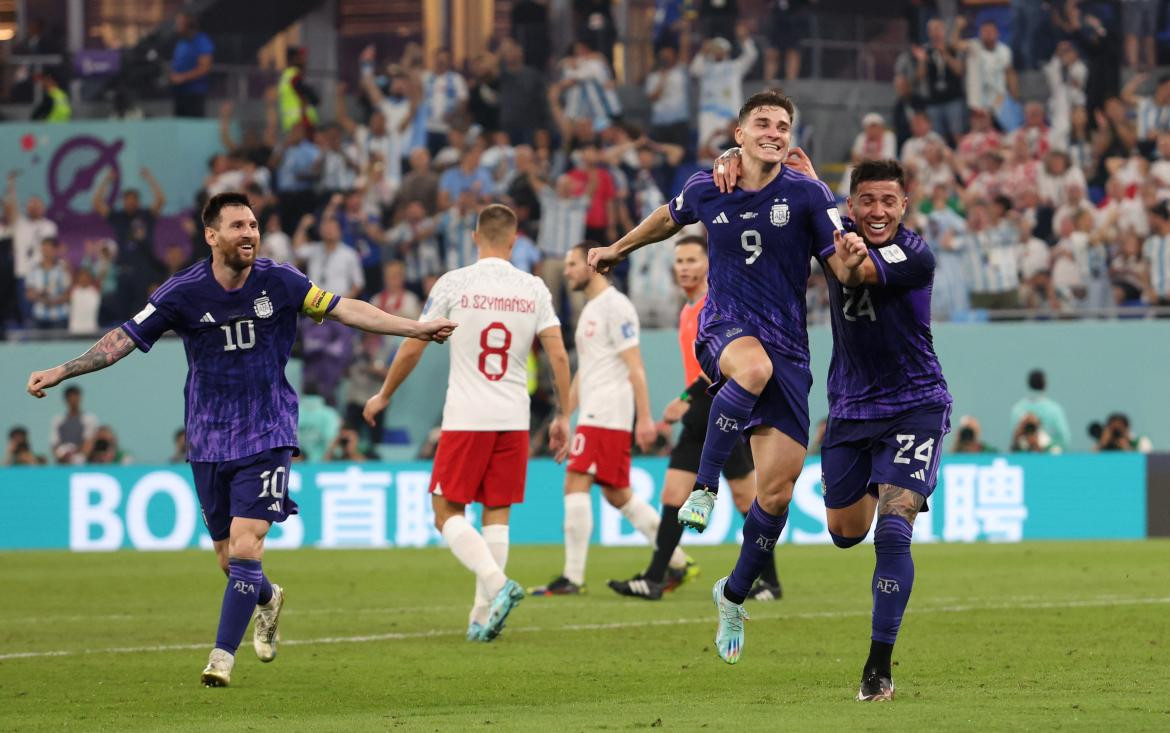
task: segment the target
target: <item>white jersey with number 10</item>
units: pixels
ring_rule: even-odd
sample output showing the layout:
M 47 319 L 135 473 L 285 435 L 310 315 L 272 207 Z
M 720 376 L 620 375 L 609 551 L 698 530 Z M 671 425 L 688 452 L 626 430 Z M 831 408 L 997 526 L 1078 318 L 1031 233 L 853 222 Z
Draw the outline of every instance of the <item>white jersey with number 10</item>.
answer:
M 542 331 L 560 324 L 552 306 L 551 296 L 543 281 L 516 268 L 501 258 L 484 258 L 472 265 L 447 272 L 435 283 L 421 317 L 424 322 L 443 316 L 459 324 L 448 343 L 450 351 L 449 378 L 441 428 L 447 431 L 497 431 L 530 429 L 527 361 L 535 336 Z

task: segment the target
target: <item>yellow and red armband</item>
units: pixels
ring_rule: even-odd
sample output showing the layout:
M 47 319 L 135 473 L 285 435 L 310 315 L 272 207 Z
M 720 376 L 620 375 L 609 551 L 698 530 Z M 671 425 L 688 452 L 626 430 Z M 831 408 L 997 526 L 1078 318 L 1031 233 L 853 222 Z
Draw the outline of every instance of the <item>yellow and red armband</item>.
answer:
M 340 300 L 339 296 L 322 289 L 312 284 L 302 304 L 301 312 L 320 324 L 326 315 Z

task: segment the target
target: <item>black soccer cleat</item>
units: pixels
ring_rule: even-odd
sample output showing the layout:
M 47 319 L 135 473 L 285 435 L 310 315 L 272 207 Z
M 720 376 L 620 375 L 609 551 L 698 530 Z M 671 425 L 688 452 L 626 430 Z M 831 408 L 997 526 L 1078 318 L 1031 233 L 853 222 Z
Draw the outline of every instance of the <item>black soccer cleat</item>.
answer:
M 752 588 L 746 598 L 761 601 L 770 601 L 782 599 L 782 586 L 778 583 L 774 585 L 766 582 L 762 580 L 758 580 Z
M 661 600 L 665 587 L 665 583 L 660 583 L 637 575 L 626 581 L 612 580 L 608 581 L 608 585 L 614 592 L 624 596 L 641 598 L 647 600 Z
M 895 689 L 891 678 L 874 670 L 870 670 L 865 672 L 861 681 L 860 687 L 856 700 L 861 701 L 891 701 L 894 696 Z
M 528 589 L 528 593 L 533 596 L 574 595 L 578 595 L 585 592 L 585 586 L 576 584 L 563 576 L 559 576 L 548 584 L 544 586 L 533 587 Z
M 672 592 L 682 585 L 698 577 L 701 571 L 695 560 L 688 555 L 686 558 L 686 565 L 682 568 L 667 568 L 664 580 L 664 591 L 668 592 Z

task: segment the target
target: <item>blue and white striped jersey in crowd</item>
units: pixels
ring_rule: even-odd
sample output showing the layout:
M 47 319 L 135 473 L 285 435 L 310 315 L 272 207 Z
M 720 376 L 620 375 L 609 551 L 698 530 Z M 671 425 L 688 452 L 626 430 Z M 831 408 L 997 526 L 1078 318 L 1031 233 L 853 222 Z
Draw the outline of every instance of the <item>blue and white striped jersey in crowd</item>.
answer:
M 562 258 L 572 246 L 584 240 L 585 236 L 585 220 L 590 200 L 583 196 L 561 198 L 551 186 L 547 186 L 538 193 L 541 206 L 541 215 L 537 243 L 539 248 L 546 258 Z
M 750 69 L 758 56 L 758 51 L 753 41 L 749 38 L 743 40 L 740 55 L 733 58 L 729 57 L 719 61 L 710 60 L 704 53 L 697 54 L 691 64 L 689 72 L 699 80 L 699 93 L 700 113 L 711 113 L 728 120 L 736 118 L 743 103 L 743 78 Z
M 1152 140 L 1158 133 L 1170 130 L 1170 105 L 1158 106 L 1152 97 L 1138 96 L 1135 112 L 1138 140 Z
M 409 222 L 403 220 L 387 233 L 387 245 L 390 251 L 383 249 L 383 260 L 402 259 L 405 264 L 405 280 L 410 283 L 420 283 L 428 276 L 439 275 L 444 271 L 442 255 L 438 240 L 434 234 L 434 224 L 432 220 L 426 220 L 418 226 L 424 236 L 417 236 L 416 227 Z
M 423 73 L 423 104 L 427 107 L 426 131 L 446 133 L 449 128 L 449 116 L 468 96 L 467 84 L 459 72 L 449 71 L 439 74 L 428 71 Z
M 473 264 L 478 260 L 478 252 L 471 235 L 476 227 L 477 215 L 475 210 L 460 212 L 457 206 L 451 208 L 439 214 L 437 221 L 437 231 L 443 247 L 445 265 L 447 270 L 453 270 Z
M 639 221 L 643 220 L 667 201 L 658 185 L 651 171 L 645 169 L 637 170 L 632 186 L 635 198 L 637 216 Z
M 662 90 L 658 98 L 651 102 L 651 124 L 657 126 L 665 126 L 689 121 L 689 101 L 687 72 L 680 64 L 665 70 L 655 70 L 648 75 L 644 84 L 645 93 L 650 97 L 662 84 Z
M 71 285 L 71 277 L 68 270 L 62 262 L 58 262 L 51 267 L 46 269 L 42 262 L 37 262 L 25 278 L 25 288 L 38 291 L 42 295 L 55 299 L 60 298 L 68 292 Z M 31 309 L 33 317 L 38 320 L 63 322 L 68 319 L 69 311 L 68 302 L 55 305 L 50 305 L 40 302 L 34 302 Z
M 1004 224 L 999 226 L 976 232 L 970 231 L 956 239 L 964 256 L 966 276 L 969 293 L 1000 293 L 1012 291 L 1019 286 L 1018 235 L 1012 226 Z
M 1152 288 L 1156 296 L 1161 300 L 1170 299 L 1170 235 L 1160 235 L 1154 234 L 1145 240 L 1143 250 L 1144 256 L 1150 264 L 1150 279 Z
M 621 113 L 621 106 L 614 88 L 612 75 L 606 63 L 600 56 L 586 59 L 573 59 L 573 65 L 564 67 L 564 79 L 572 79 L 575 83 L 566 92 L 564 103 L 564 113 L 569 119 L 588 118 L 592 120 L 594 131 L 598 132 L 609 127 L 613 118 Z

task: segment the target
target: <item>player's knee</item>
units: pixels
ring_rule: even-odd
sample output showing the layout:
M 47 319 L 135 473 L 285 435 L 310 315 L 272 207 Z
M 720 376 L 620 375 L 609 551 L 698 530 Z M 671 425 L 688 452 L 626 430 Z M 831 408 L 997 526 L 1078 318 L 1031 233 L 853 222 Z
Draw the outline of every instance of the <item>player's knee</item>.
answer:
M 776 515 L 783 513 L 791 502 L 794 483 L 790 481 L 777 481 L 759 484 L 757 494 L 757 501 L 764 510 L 771 514 Z
M 760 394 L 766 386 L 772 375 L 772 363 L 765 355 L 761 358 L 754 359 L 736 372 L 734 379 L 742 388 L 754 394 Z
M 879 516 L 874 533 L 874 539 L 875 551 L 881 553 L 902 553 L 909 552 L 912 538 L 912 524 L 901 516 L 889 514 Z
M 869 532 L 864 532 L 859 536 L 854 537 L 841 535 L 830 530 L 830 535 L 835 546 L 844 549 L 850 548 L 864 541 Z

